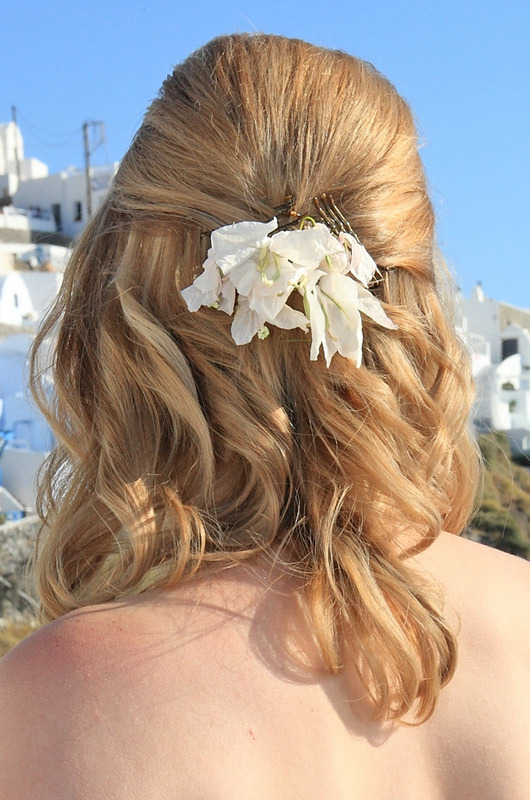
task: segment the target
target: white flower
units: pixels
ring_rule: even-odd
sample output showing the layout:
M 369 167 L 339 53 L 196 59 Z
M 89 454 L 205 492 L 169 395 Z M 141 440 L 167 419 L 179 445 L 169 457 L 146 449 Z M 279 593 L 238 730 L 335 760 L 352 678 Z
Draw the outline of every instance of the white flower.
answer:
M 377 266 L 375 262 L 361 243 L 352 235 L 344 232 L 340 232 L 338 238 L 341 243 L 346 244 L 350 252 L 348 268 L 351 273 L 366 287 L 378 270 Z
M 239 297 L 235 314 L 231 329 L 232 337 L 237 344 L 241 345 L 249 343 L 256 334 L 264 327 L 265 319 L 256 312 L 250 309 L 247 298 Z
M 277 327 L 284 329 L 292 329 L 298 327 L 306 331 L 308 326 L 308 320 L 304 314 L 286 306 L 272 319 L 258 313 L 250 307 L 249 299 L 239 296 L 236 311 L 231 329 L 232 337 L 237 345 L 248 344 L 252 338 L 262 330 L 267 328 L 266 323 L 273 324 Z M 264 335 L 258 338 L 265 338 Z
M 197 311 L 202 305 L 215 307 L 229 314 L 233 313 L 235 298 L 235 287 L 229 280 L 223 279 L 217 264 L 208 258 L 203 264 L 203 273 L 196 278 L 192 285 L 182 290 L 181 294 L 185 300 L 190 311 Z
M 323 260 L 328 257 L 344 255 L 344 248 L 337 238 L 333 236 L 325 225 L 318 223 L 311 227 L 300 230 L 281 231 L 270 238 L 270 249 L 284 259 L 288 259 L 294 265 L 301 267 L 304 271 L 317 269 Z
M 304 331 L 311 329 L 312 340 L 310 358 L 316 361 L 321 347 L 328 367 L 334 354 L 338 353 L 360 365 L 362 354 L 362 313 L 366 314 L 379 324 L 388 328 L 397 327 L 386 315 L 380 303 L 366 288 L 377 269 L 375 262 L 354 236 L 344 233 L 334 236 L 326 226 L 320 223 L 301 229 L 275 232 L 278 223 L 274 219 L 267 223 L 242 222 L 220 228 L 212 233 L 211 244 L 202 272 L 189 287 L 181 291 L 190 311 L 196 311 L 202 306 L 216 307 L 231 315 L 236 308 L 231 330 L 232 336 L 237 345 L 248 344 L 256 335 L 262 340 L 269 335 L 269 325 L 284 329 L 300 328 Z M 301 293 L 304 303 L 304 314 L 287 304 L 293 292 Z
M 331 271 L 322 276 L 315 285 L 311 287 L 307 293 L 312 334 L 311 360 L 316 360 L 321 346 L 323 350 L 327 366 L 336 352 L 353 361 L 360 367 L 362 357 L 362 321 L 360 312 L 369 316 L 382 326 L 393 329 L 398 328 L 385 313 L 379 301 L 364 287 L 347 276 L 335 271 Z
M 222 227 L 212 232 L 211 237 L 211 247 L 208 252 L 208 258 L 217 263 L 223 276 L 228 275 L 237 266 L 255 257 L 256 253 L 264 247 L 269 247 L 270 241 L 268 234 L 272 233 L 277 227 L 277 221 L 274 217 L 270 222 L 265 223 L 245 221 Z

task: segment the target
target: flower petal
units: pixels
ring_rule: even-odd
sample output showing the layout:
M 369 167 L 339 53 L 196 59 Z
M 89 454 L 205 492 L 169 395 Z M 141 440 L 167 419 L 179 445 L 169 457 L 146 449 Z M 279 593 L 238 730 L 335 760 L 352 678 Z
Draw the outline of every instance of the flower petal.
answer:
M 194 281 L 192 285 L 182 290 L 181 293 L 187 304 L 190 311 L 197 311 L 200 306 L 210 306 L 217 302 L 218 297 L 221 290 L 221 276 L 217 265 L 209 259 L 204 262 L 203 271 Z
M 361 243 L 353 236 L 347 233 L 341 232 L 338 237 L 340 242 L 347 243 L 350 251 L 349 271 L 366 287 L 378 269 L 376 263 Z
M 218 308 L 226 313 L 230 315 L 233 313 L 235 301 L 235 287 L 229 279 L 224 279 L 222 282 Z
M 265 223 L 250 221 L 245 221 L 222 227 L 212 232 L 211 237 L 211 247 L 208 252 L 208 258 L 214 260 L 219 266 L 223 274 L 227 275 L 231 270 L 250 258 L 259 250 L 270 245 L 270 239 L 267 235 L 277 228 L 277 221 L 275 217 L 270 221 Z
M 294 267 L 288 260 L 278 257 L 277 271 L 274 279 L 266 283 L 259 272 L 255 279 L 249 297 L 250 307 L 271 322 L 275 320 L 277 316 L 284 307 L 299 280 L 303 275 L 303 271 Z
M 371 318 L 380 325 L 387 328 L 396 330 L 398 327 L 386 314 L 379 300 L 372 295 L 369 291 L 361 286 L 358 286 L 358 306 L 359 310 Z
M 317 360 L 321 345 L 324 345 L 326 332 L 326 321 L 325 316 L 318 298 L 315 288 L 306 291 L 305 296 L 312 337 L 312 341 L 310 353 L 310 360 Z
M 301 230 L 287 231 L 280 231 L 271 238 L 271 251 L 288 259 L 294 264 L 301 265 L 308 270 L 316 269 L 325 257 L 339 252 L 343 249 L 337 238 L 332 236 L 329 230 L 325 225 L 318 223 L 314 227 Z
M 291 292 L 281 295 L 252 292 L 252 296 L 249 296 L 249 307 L 269 322 L 276 324 L 276 318 L 285 306 Z
M 227 277 L 233 284 L 240 295 L 247 297 L 252 290 L 256 281 L 261 282 L 261 277 L 258 270 L 258 262 L 259 250 L 252 254 L 253 257 L 245 260 L 240 263 L 228 272 Z
M 203 304 L 204 293 L 193 284 L 181 290 L 181 294 L 190 312 L 196 312 Z
M 274 319 L 273 324 L 277 327 L 284 329 L 289 329 L 300 328 L 305 331 L 307 331 L 309 320 L 304 314 L 294 309 L 287 305 L 284 306 L 284 307 Z
M 244 298 L 239 298 L 237 307 L 231 329 L 232 337 L 237 345 L 248 344 L 257 332 L 261 329 L 265 322 L 258 314 L 249 308 L 248 301 Z
M 357 285 L 352 278 L 336 273 L 331 273 L 320 280 L 317 289 L 327 320 L 327 331 L 337 351 L 345 357 L 354 361 L 359 367 L 362 359 L 362 320 L 356 305 Z

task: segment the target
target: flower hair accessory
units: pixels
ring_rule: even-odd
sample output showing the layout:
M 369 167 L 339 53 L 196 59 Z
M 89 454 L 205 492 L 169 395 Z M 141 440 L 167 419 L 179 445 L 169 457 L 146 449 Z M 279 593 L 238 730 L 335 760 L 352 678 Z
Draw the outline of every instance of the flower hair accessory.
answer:
M 376 264 L 350 228 L 345 231 L 343 223 L 335 227 L 336 214 L 332 220 L 325 214 L 326 225 L 309 216 L 296 219 L 297 230 L 279 229 L 277 219 L 266 222 L 243 221 L 214 230 L 211 234 L 211 244 L 202 272 L 189 287 L 181 291 L 190 312 L 195 312 L 202 306 L 212 307 L 231 315 L 236 309 L 230 332 L 237 345 L 248 344 L 256 334 L 262 340 L 269 335 L 269 324 L 284 329 L 310 329 L 312 338 L 310 360 L 317 360 L 321 346 L 328 368 L 334 354 L 338 353 L 360 365 L 362 358 L 362 312 L 383 327 L 397 329 L 367 287 L 377 270 Z M 303 312 L 294 309 L 287 303 L 294 291 L 303 297 Z M 323 194 L 327 209 L 330 201 Z M 330 197 L 332 210 L 338 211 Z

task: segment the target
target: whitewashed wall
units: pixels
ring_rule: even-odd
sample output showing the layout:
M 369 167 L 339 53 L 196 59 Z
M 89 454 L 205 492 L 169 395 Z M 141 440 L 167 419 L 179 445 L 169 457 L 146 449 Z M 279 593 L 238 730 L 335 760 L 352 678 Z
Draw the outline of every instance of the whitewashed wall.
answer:
M 42 178 L 28 180 L 21 182 L 14 196 L 14 203 L 18 206 L 28 208 L 32 206 L 38 206 L 49 209 L 54 205 L 59 205 L 61 209 L 61 232 L 71 237 L 75 237 L 85 226 L 87 222 L 86 178 L 84 170 L 74 168 Z M 91 171 L 93 212 L 97 207 L 105 194 L 118 166 L 117 163 L 101 167 L 94 167 Z M 81 219 L 76 221 L 77 203 L 81 203 Z

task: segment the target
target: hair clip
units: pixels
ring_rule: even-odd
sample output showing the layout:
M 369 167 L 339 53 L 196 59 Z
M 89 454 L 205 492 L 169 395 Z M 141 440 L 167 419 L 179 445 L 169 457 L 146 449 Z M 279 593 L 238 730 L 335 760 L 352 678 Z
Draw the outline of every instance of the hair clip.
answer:
M 291 228 L 299 223 L 302 218 L 301 214 L 294 210 L 294 199 L 292 194 L 287 194 L 285 203 L 274 208 L 274 216 L 280 223 L 273 233 Z M 286 222 L 282 222 L 282 217 L 288 217 Z
M 303 215 L 294 210 L 294 199 L 292 194 L 286 195 L 286 202 L 274 208 L 275 216 L 280 223 L 273 233 L 295 227 L 303 227 L 305 221 L 312 224 L 320 221 L 327 226 L 336 237 L 341 233 L 346 233 L 352 236 L 360 243 L 358 238 L 350 224 L 336 204 L 331 194 L 323 193 L 314 197 L 312 201 L 318 213 L 314 215 L 308 213 Z M 288 217 L 285 221 L 281 218 Z
M 332 232 L 335 236 L 342 232 L 354 236 L 358 242 L 358 238 L 354 232 L 350 224 L 339 209 L 335 203 L 332 194 L 323 193 L 313 198 L 313 203 L 318 211 L 322 221 Z

